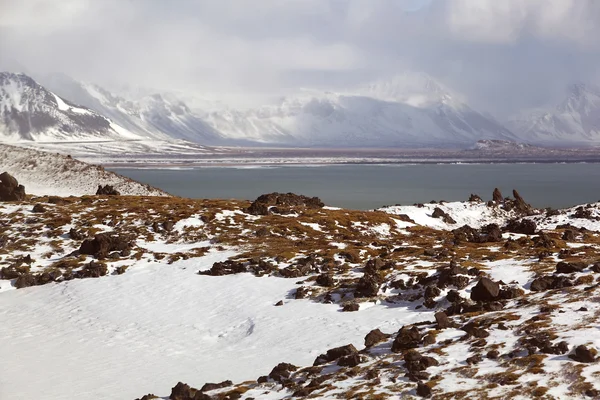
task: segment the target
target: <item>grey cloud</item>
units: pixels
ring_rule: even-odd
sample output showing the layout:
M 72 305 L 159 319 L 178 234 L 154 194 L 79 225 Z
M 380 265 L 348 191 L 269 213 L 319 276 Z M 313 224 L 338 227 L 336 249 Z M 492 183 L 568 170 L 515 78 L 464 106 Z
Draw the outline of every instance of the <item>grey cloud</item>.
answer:
M 556 100 L 570 81 L 599 81 L 600 48 L 600 2 L 593 0 L 289 0 L 262 0 L 253 2 L 242 0 L 102 0 L 20 0 L 0 0 L 0 68 L 13 68 L 16 64 L 34 73 L 63 72 L 85 80 L 201 92 L 279 93 L 284 94 L 305 87 L 332 89 L 345 88 L 393 75 L 407 69 L 428 72 L 464 95 L 473 106 L 489 110 L 502 118 L 523 108 L 539 106 Z

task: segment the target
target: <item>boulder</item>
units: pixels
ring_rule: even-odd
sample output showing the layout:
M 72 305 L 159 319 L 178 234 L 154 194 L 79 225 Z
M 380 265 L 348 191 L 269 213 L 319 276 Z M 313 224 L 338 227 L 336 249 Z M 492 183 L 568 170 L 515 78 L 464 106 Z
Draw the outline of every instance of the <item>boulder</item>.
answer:
M 482 277 L 472 290 L 470 296 L 472 301 L 487 302 L 492 301 L 498 298 L 500 293 L 500 284 L 488 278 Z
M 445 329 L 453 326 L 453 324 L 445 312 L 441 311 L 436 313 L 435 316 L 436 321 L 437 325 L 437 329 Z
M 561 273 L 568 274 L 576 272 L 580 272 L 587 268 L 587 264 L 583 262 L 571 262 L 573 263 L 565 262 L 562 261 L 557 263 L 556 268 L 556 273 Z
M 416 394 L 421 397 L 427 398 L 432 396 L 432 390 L 430 386 L 421 382 L 417 382 Z
M 493 192 L 493 200 L 496 204 L 500 204 L 504 202 L 504 198 L 503 198 L 502 194 L 498 188 L 495 188 Z
M 522 234 L 531 235 L 535 234 L 537 227 L 536 223 L 534 221 L 527 219 L 514 219 L 510 220 L 504 229 L 509 232 Z
M 568 356 L 575 361 L 583 363 L 591 363 L 596 361 L 597 350 L 593 348 L 589 348 L 584 345 L 580 345 L 575 348 L 574 353 Z
M 268 377 L 276 381 L 281 383 L 286 380 L 290 377 L 292 372 L 296 371 L 298 368 L 292 364 L 286 363 L 281 363 L 274 367 L 270 373 Z
M 421 334 L 416 326 L 409 327 L 404 325 L 399 331 L 393 343 L 391 348 L 392 352 L 398 352 L 410 349 L 417 348 L 422 338 Z
M 373 275 L 365 274 L 359 280 L 357 284 L 354 296 L 358 298 L 365 297 L 373 297 L 377 295 L 379 290 L 379 285 L 378 278 Z
M 19 184 L 16 178 L 4 171 L 0 176 L 0 201 L 21 201 L 25 200 L 25 187 Z
M 365 347 L 369 348 L 374 346 L 375 345 L 388 339 L 389 335 L 385 334 L 378 329 L 373 329 L 375 330 L 370 331 L 365 337 L 364 341 Z
M 450 224 L 455 224 L 456 222 L 454 219 L 440 208 L 436 207 L 433 212 L 432 215 L 433 218 L 437 218 L 442 219 L 445 223 Z
M 327 353 L 319 355 L 314 362 L 313 366 L 321 365 L 333 361 L 335 361 L 343 357 L 349 356 L 353 354 L 357 353 L 357 349 L 351 344 L 339 347 L 328 350 Z

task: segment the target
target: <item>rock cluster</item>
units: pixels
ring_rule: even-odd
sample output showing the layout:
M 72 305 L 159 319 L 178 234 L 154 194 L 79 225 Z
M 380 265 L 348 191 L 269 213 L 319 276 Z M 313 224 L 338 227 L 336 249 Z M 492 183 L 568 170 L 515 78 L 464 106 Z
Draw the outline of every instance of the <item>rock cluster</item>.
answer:
M 115 189 L 112 185 L 104 185 L 106 186 L 99 185 L 97 190 L 96 195 L 105 195 L 116 196 L 120 195 L 120 192 Z
M 284 215 L 293 213 L 300 209 L 318 209 L 324 207 L 324 203 L 317 197 L 310 197 L 289 193 L 285 194 L 281 193 L 271 193 L 259 196 L 248 208 L 246 212 L 253 215 L 259 215 L 280 214 Z

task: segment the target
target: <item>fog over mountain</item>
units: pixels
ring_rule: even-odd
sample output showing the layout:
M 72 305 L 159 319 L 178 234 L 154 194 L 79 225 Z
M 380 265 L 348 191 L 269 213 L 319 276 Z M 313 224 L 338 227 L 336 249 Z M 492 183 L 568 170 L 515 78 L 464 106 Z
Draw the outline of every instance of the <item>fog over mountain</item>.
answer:
M 593 0 L 478 0 L 409 0 L 368 2 L 357 0 L 306 0 L 246 2 L 241 0 L 207 1 L 158 1 L 26 0 L 20 1 L 0 0 L 0 70 L 28 73 L 38 78 L 45 73 L 60 72 L 81 81 L 94 82 L 109 89 L 116 85 L 151 88 L 158 92 L 182 91 L 211 99 L 224 99 L 236 108 L 257 108 L 267 103 L 276 104 L 281 96 L 295 96 L 302 88 L 338 92 L 409 71 L 425 72 L 461 94 L 473 108 L 490 112 L 501 121 L 524 110 L 558 104 L 563 99 L 564 87 L 573 82 L 599 84 L 600 46 L 600 4 Z

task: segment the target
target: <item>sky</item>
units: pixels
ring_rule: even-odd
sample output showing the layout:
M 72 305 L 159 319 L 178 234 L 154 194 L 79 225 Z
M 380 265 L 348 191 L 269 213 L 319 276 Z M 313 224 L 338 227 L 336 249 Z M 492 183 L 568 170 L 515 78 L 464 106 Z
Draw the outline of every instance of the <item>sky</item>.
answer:
M 233 93 L 252 99 L 264 94 L 288 95 L 304 88 L 323 90 L 347 90 L 375 80 L 384 80 L 406 71 L 426 72 L 448 87 L 462 95 L 473 108 L 489 112 L 501 119 L 526 109 L 543 106 L 558 102 L 570 82 L 600 83 L 600 1 L 594 0 L 101 0 L 0 0 L 0 69 L 24 71 L 36 75 L 60 72 L 78 79 L 109 85 L 127 85 L 210 95 Z

